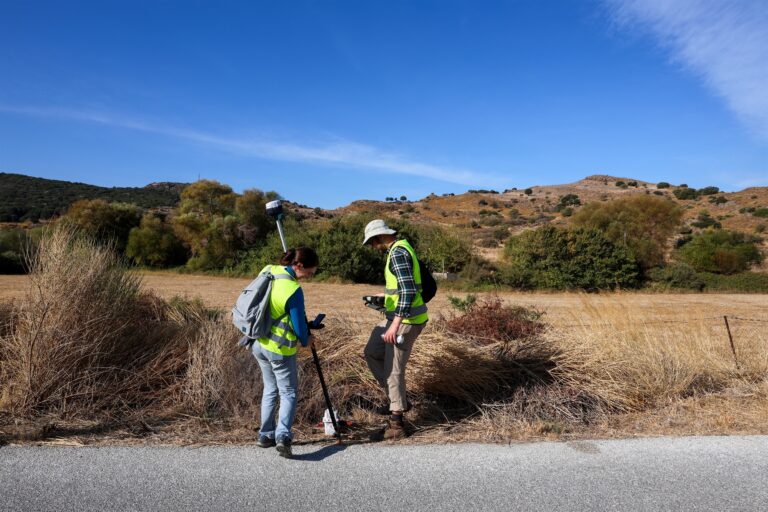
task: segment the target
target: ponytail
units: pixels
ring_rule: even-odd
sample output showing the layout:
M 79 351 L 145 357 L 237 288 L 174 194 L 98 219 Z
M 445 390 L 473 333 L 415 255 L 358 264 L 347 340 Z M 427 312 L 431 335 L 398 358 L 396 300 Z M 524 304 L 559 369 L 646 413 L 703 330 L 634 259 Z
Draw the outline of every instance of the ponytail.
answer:
M 298 248 L 291 248 L 283 255 L 280 261 L 280 265 L 287 266 L 300 264 L 305 268 L 313 268 L 317 267 L 319 263 L 319 259 L 316 252 L 312 248 L 306 247 L 300 247 Z

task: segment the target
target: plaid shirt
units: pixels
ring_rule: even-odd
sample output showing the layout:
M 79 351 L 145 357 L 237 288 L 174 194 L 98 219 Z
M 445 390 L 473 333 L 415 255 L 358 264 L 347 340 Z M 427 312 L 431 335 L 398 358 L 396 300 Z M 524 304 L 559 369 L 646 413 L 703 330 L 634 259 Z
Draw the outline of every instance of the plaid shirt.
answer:
M 390 270 L 396 277 L 398 285 L 398 291 L 399 297 L 397 306 L 394 312 L 396 316 L 407 317 L 409 313 L 417 292 L 413 269 L 414 263 L 408 250 L 403 247 L 396 247 L 390 251 L 391 256 L 389 266 Z

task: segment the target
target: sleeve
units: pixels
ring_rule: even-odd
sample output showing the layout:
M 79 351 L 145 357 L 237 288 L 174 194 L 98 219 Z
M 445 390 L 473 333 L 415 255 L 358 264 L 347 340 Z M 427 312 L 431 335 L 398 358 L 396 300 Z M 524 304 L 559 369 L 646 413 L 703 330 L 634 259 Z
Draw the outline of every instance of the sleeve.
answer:
M 294 328 L 294 331 L 302 346 L 306 347 L 308 343 L 308 336 L 309 334 L 307 326 L 303 289 L 299 288 L 289 299 L 286 304 L 286 311 L 290 316 L 291 322 Z
M 397 306 L 395 310 L 395 316 L 407 317 L 409 313 L 417 292 L 413 270 L 413 262 L 410 254 L 407 249 L 400 247 L 396 247 L 392 254 L 390 265 L 390 269 L 396 277 L 398 284 L 398 292 L 399 296 Z

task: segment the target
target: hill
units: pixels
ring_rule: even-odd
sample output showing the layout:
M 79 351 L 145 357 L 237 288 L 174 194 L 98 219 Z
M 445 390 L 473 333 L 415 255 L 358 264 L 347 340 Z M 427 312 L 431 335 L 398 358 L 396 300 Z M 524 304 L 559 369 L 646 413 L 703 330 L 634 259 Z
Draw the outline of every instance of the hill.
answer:
M 142 188 L 136 187 L 101 187 L 82 183 L 45 179 L 10 173 L 0 173 L 0 222 L 17 222 L 29 220 L 35 222 L 41 219 L 47 219 L 63 213 L 71 203 L 80 199 L 102 199 L 112 202 L 130 203 L 146 208 L 172 207 L 178 204 L 181 191 L 187 185 L 179 183 L 154 183 Z
M 696 190 L 683 186 L 650 183 L 639 180 L 605 175 L 593 175 L 571 184 L 536 186 L 525 189 L 509 189 L 502 192 L 483 190 L 457 194 L 431 195 L 416 201 L 356 201 L 345 207 L 328 212 L 331 216 L 355 212 L 406 218 L 417 223 L 434 223 L 466 232 L 487 257 L 494 259 L 498 257 L 503 240 L 527 229 L 550 223 L 557 226 L 568 226 L 571 222 L 571 214 L 585 204 L 612 200 L 633 195 L 644 194 L 667 198 L 681 205 L 684 210 L 684 221 L 688 227 L 700 221 L 702 213 L 723 227 L 753 234 L 768 225 L 768 187 L 754 187 L 736 192 L 720 192 L 713 188 Z

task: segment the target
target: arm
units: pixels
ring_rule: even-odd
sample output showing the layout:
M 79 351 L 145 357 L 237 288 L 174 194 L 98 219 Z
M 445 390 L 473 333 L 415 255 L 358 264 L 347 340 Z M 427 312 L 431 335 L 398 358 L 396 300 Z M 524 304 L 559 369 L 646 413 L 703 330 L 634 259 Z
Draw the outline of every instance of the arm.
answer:
M 294 331 L 302 346 L 306 347 L 308 343 L 309 333 L 307 328 L 305 311 L 303 290 L 299 288 L 289 299 L 286 304 L 286 310 L 290 316 Z
M 397 333 L 404 318 L 408 315 L 417 292 L 415 281 L 413 274 L 413 262 L 409 252 L 403 248 L 398 248 L 393 252 L 390 264 L 390 270 L 395 274 L 398 284 L 398 292 L 399 296 L 394 318 L 388 330 L 384 335 L 384 341 L 387 343 L 395 343 L 396 339 Z
M 399 317 L 407 317 L 409 313 L 414 299 L 417 293 L 417 289 L 415 281 L 413 268 L 414 264 L 409 252 L 405 248 L 397 247 L 393 253 L 390 264 L 390 269 L 396 277 L 398 285 L 398 303 L 394 314 Z

